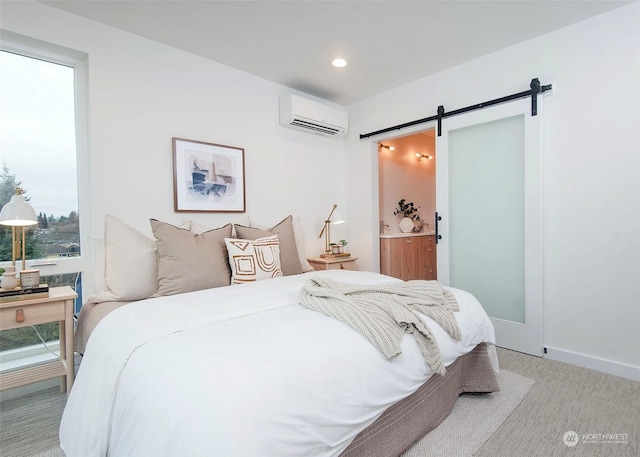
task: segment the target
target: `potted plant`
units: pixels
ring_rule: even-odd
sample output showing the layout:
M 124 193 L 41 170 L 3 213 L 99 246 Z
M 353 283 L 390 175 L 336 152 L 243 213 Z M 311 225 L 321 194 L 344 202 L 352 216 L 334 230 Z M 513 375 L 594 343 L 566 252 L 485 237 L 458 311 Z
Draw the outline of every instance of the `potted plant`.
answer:
M 349 243 L 345 240 L 343 239 L 341 240 L 340 240 L 336 243 L 330 243 L 331 251 L 332 254 L 342 254 L 344 251 L 344 247 Z
M 398 215 L 402 217 L 399 223 L 399 227 L 402 232 L 407 233 L 412 231 L 414 227 L 414 221 L 419 221 L 420 219 L 418 212 L 419 207 L 416 207 L 413 202 L 407 202 L 403 197 L 398 203 L 398 207 L 394 211 L 394 215 Z

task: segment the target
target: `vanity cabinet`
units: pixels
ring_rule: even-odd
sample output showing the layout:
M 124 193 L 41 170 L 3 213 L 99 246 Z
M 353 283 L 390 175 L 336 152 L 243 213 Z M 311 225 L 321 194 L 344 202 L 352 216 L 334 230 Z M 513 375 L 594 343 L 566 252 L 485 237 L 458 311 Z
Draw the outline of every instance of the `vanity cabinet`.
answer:
M 424 235 L 419 234 L 415 235 L 397 236 L 392 235 L 380 237 L 380 245 L 381 273 L 404 280 L 422 279 L 429 280 L 437 280 L 435 235 Z

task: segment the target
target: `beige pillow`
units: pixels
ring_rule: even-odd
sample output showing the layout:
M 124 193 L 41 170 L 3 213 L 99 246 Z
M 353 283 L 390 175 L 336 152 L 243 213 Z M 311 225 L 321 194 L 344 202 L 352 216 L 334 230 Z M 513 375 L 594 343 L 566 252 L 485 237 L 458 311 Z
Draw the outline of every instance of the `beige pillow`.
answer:
M 253 240 L 224 238 L 228 252 L 229 262 L 232 271 L 231 284 L 241 284 L 283 276 L 280 261 L 280 248 L 277 234 Z
M 301 274 L 303 271 L 299 258 L 292 221 L 292 216 L 290 215 L 273 227 L 265 230 L 252 227 L 248 227 L 240 225 L 235 225 L 235 230 L 238 238 L 250 240 L 253 240 L 274 234 L 278 235 L 280 246 L 280 257 L 282 268 L 282 272 L 284 276 Z
M 133 301 L 147 298 L 157 291 L 157 256 L 155 242 L 140 232 L 134 229 L 115 217 L 106 214 L 105 218 L 104 239 L 88 237 L 93 249 L 94 273 L 93 294 L 88 297 L 87 303 L 99 303 L 113 301 Z M 188 229 L 191 227 L 191 222 L 186 222 L 179 227 Z
M 152 295 L 157 288 L 157 267 L 155 243 L 143 234 L 134 229 L 113 216 L 105 215 L 104 242 L 104 290 L 98 290 L 87 299 L 91 303 L 99 303 L 109 301 L 131 301 L 145 299 Z M 96 260 L 100 263 L 100 256 L 96 254 Z M 100 271 L 101 265 L 95 266 Z M 96 248 L 101 247 L 96 242 Z
M 195 233 L 200 233 L 211 230 L 211 228 L 207 226 L 202 224 L 195 220 L 189 220 L 184 223 L 190 225 L 190 230 Z M 245 214 L 241 216 L 238 220 L 232 223 L 246 226 L 251 226 L 250 220 L 249 216 Z M 235 237 L 235 232 L 234 234 L 232 230 L 232 237 Z M 182 224 L 180 227 L 183 228 Z
M 231 224 L 199 234 L 150 218 L 152 230 L 156 240 L 158 263 L 157 277 L 158 287 L 154 296 L 161 296 L 229 285 L 230 281 L 230 273 L 226 248 L 224 239 L 230 237 L 232 228 Z
M 294 232 L 295 242 L 297 249 L 299 259 L 301 266 L 303 272 L 313 271 L 314 269 L 310 264 L 307 259 L 305 247 L 305 243 L 302 226 L 298 217 L 293 217 L 292 222 Z M 253 223 L 249 223 L 245 224 L 238 221 L 237 225 L 242 225 L 260 229 L 267 230 L 265 226 Z

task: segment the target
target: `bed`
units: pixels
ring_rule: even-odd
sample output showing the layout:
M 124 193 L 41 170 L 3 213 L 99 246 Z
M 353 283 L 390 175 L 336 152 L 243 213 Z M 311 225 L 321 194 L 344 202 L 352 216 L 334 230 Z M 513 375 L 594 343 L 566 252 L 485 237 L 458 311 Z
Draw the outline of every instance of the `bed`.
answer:
M 300 291 L 311 278 L 327 278 L 348 284 L 391 285 L 402 281 L 372 272 L 331 270 L 282 276 L 241 285 L 224 286 L 145 299 L 87 307 L 82 314 L 76 344 L 86 345 L 82 363 L 64 412 L 60 429 L 60 444 L 67 457 L 168 456 L 349 456 L 386 457 L 399 455 L 444 420 L 461 392 L 493 392 L 498 390 L 493 326 L 478 301 L 470 293 L 450 288 L 461 309 L 454 315 L 463 335 L 458 342 L 427 316 L 421 317 L 437 341 L 447 374 L 437 375 L 428 367 L 413 335 L 403 335 L 400 355 L 387 360 L 367 339 L 343 322 L 300 305 Z

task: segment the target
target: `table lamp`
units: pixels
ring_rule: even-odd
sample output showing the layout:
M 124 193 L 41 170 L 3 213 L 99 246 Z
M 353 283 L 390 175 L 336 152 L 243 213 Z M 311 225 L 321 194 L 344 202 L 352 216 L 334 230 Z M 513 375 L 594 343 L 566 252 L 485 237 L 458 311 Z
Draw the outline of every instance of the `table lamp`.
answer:
M 324 221 L 324 225 L 322 231 L 320 232 L 319 239 L 325 234 L 325 253 L 330 253 L 331 251 L 330 228 L 331 224 L 340 224 L 345 222 L 344 218 L 341 214 L 337 209 L 337 204 L 334 204 L 330 213 L 326 220 Z
M 23 195 L 23 189 L 18 187 L 8 203 L 3 206 L 0 212 L 0 225 L 11 226 L 12 230 L 12 266 L 15 267 L 16 262 L 16 258 L 20 256 L 22 260 L 22 270 L 26 270 L 25 245 L 25 235 L 26 227 L 38 224 L 35 210 L 26 200 Z

